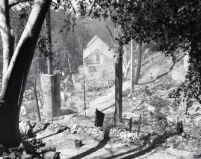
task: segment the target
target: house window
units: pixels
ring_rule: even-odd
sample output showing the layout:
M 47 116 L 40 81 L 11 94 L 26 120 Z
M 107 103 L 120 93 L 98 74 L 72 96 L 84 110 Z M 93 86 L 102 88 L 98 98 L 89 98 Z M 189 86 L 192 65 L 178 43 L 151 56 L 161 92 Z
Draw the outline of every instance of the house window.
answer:
M 96 62 L 99 63 L 100 63 L 100 55 L 97 54 L 96 57 Z
M 97 68 L 94 66 L 89 66 L 89 73 L 96 73 L 97 72 Z

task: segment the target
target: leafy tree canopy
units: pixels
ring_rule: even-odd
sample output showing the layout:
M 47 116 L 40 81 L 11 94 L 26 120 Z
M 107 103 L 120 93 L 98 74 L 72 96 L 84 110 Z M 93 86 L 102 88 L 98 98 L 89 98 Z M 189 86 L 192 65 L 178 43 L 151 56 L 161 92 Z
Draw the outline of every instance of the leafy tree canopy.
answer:
M 201 1 L 199 0 L 190 1 L 190 0 L 143 0 L 78 0 L 74 1 L 64 0 L 60 0 L 54 3 L 55 8 L 59 8 L 66 12 L 71 12 L 74 17 L 78 11 L 80 15 L 89 16 L 89 15 L 95 18 L 106 18 L 110 17 L 115 24 L 121 27 L 121 33 L 117 38 L 125 43 L 129 42 L 131 38 L 140 43 L 144 42 L 148 43 L 152 41 L 156 42 L 158 45 L 160 50 L 165 52 L 168 55 L 174 57 L 175 50 L 182 49 L 189 54 L 189 62 L 190 64 L 188 74 L 187 73 L 185 84 L 182 85 L 182 90 L 195 97 L 200 101 L 201 101 L 199 96 L 201 92 L 200 90 L 201 80 L 201 10 Z
M 140 43 L 144 42 L 147 43 L 153 41 L 157 43 L 160 50 L 165 52 L 168 55 L 175 57 L 174 54 L 177 49 L 182 49 L 189 54 L 189 62 L 190 64 L 188 74 L 187 74 L 185 83 L 181 86 L 183 91 L 187 94 L 196 98 L 201 102 L 200 93 L 201 95 L 200 85 L 201 87 L 201 18 L 201 1 L 197 0 L 192 1 L 188 0 L 144 0 L 95 0 L 93 10 L 91 14 L 95 17 L 98 18 L 102 16 L 106 18 L 110 16 L 114 23 L 121 26 L 122 33 L 119 39 L 127 43 L 131 38 Z

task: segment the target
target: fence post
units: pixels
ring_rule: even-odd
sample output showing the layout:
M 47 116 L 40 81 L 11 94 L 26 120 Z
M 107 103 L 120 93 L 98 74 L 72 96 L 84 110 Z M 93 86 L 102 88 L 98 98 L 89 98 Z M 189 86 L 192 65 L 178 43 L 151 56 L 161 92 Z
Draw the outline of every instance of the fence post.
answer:
M 131 132 L 132 128 L 132 118 L 130 118 L 129 123 L 129 132 Z
M 140 113 L 138 124 L 137 136 L 139 136 L 140 133 L 141 121 L 142 118 Z
M 84 81 L 83 85 L 84 93 L 84 112 L 86 118 L 86 83 L 85 74 L 84 77 Z
M 182 134 L 183 132 L 183 124 L 182 120 L 181 120 L 177 122 L 177 134 Z
M 116 117 L 115 115 L 113 119 L 114 125 L 115 129 L 117 126 L 116 121 Z

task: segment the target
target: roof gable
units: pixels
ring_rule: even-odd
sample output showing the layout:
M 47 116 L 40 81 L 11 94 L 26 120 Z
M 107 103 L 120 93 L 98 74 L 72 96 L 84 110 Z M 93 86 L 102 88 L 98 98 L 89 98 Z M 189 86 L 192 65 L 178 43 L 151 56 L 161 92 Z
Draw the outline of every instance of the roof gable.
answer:
M 103 49 L 99 47 L 104 46 L 104 50 L 107 50 L 107 52 L 111 52 L 111 54 L 106 56 L 113 57 L 113 51 L 111 51 L 109 46 L 99 37 L 96 35 L 89 41 L 90 42 L 86 45 L 88 46 L 83 50 L 83 59 L 86 59 L 89 55 L 93 54 L 95 50 L 99 50 Z M 93 46 L 94 44 L 94 48 Z
M 92 43 L 93 45 L 94 41 L 96 41 L 99 37 L 96 35 L 88 42 L 87 47 L 89 47 Z

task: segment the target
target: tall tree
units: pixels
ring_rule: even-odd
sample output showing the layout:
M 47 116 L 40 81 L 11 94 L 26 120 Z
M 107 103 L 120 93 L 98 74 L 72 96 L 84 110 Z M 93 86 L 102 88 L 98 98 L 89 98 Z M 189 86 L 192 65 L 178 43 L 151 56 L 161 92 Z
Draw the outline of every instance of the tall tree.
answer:
M 115 110 L 114 114 L 115 124 L 117 123 L 115 122 L 121 122 L 122 120 L 122 93 L 123 75 L 123 42 L 120 36 L 121 34 L 121 26 L 118 26 L 115 30 L 116 34 L 116 38 L 115 36 L 110 28 L 106 22 L 106 27 L 109 33 L 115 47 L 115 59 L 116 57 L 115 64 Z
M 185 51 L 188 51 L 190 59 L 189 60 L 190 64 L 188 72 L 185 83 L 182 86 L 184 91 L 185 89 L 186 94 L 190 94 L 193 96 L 201 103 L 201 55 L 201 29 L 200 31 L 201 24 L 201 2 L 198 0 L 192 1 L 186 0 L 180 1 L 182 0 L 145 0 L 147 1 L 141 0 L 128 0 L 126 1 L 122 0 L 118 0 L 106 1 L 96 0 L 97 3 L 103 8 L 102 12 L 95 11 L 94 14 L 100 16 L 102 13 L 106 16 L 112 16 L 113 21 L 122 26 L 122 32 L 124 33 L 124 37 L 128 42 L 132 38 L 139 43 L 143 42 L 148 43 L 152 41 L 156 42 L 160 50 L 173 57 L 173 60 L 175 60 L 175 50 L 181 48 Z
M 28 20 L 24 30 L 18 43 L 14 50 L 14 43 L 10 42 L 12 38 L 11 31 L 9 24 L 9 20 L 10 18 L 8 13 L 10 8 L 13 4 L 9 5 L 7 0 L 2 0 L 4 1 L 0 1 L 0 8 L 1 6 L 0 15 L 1 17 L 0 22 L 1 28 L 0 26 L 2 41 L 2 45 L 4 46 L 3 50 L 4 62 L 4 77 L 2 83 L 2 88 L 0 96 L 0 130 L 1 128 L 0 135 L 0 142 L 7 146 L 14 146 L 18 145 L 21 139 L 20 136 L 18 123 L 19 121 L 19 113 L 27 77 L 29 71 L 35 48 L 40 31 L 42 25 L 51 2 L 50 0 L 35 0 L 34 5 L 31 12 Z

